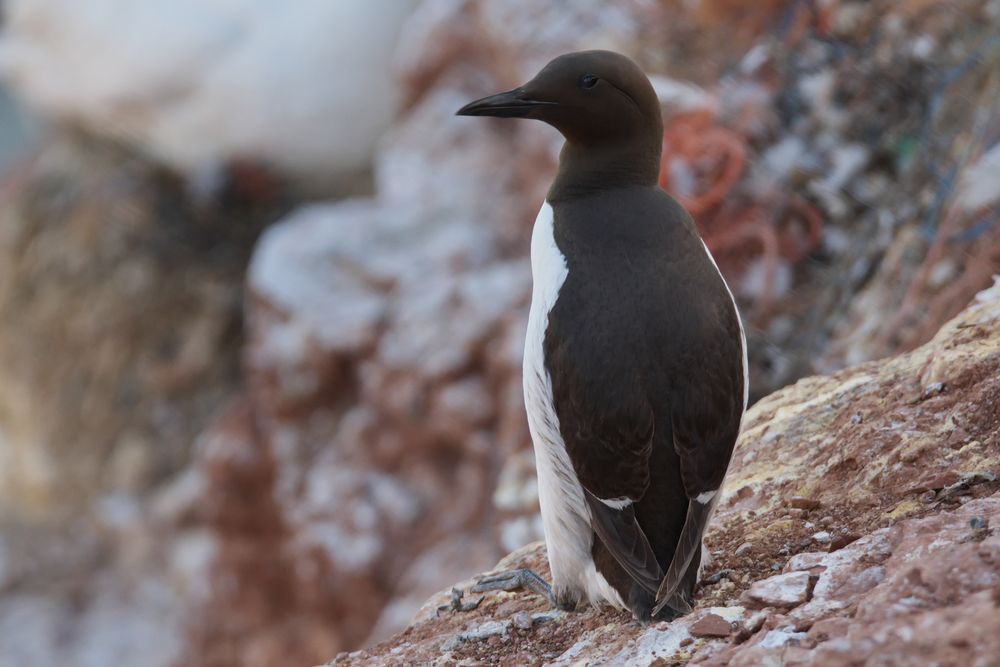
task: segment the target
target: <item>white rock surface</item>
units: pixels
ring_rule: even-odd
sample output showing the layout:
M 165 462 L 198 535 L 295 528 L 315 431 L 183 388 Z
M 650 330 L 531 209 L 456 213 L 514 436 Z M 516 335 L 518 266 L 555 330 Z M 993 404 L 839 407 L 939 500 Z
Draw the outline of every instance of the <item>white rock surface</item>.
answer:
M 783 607 L 793 607 L 805 602 L 808 594 L 809 576 L 808 572 L 789 572 L 756 582 L 751 587 L 746 594 L 749 599 L 764 606 Z
M 4 3 L 4 21 L 0 49 L 0 73 L 18 95 L 49 117 L 80 124 L 97 132 L 133 139 L 166 162 L 186 171 L 212 167 L 230 158 L 254 158 L 297 176 L 349 174 L 370 164 L 375 143 L 395 113 L 395 90 L 389 65 L 399 28 L 413 5 L 409 0 L 302 0 L 292 5 L 256 0 L 177 0 L 168 3 L 125 0 L 10 0 Z

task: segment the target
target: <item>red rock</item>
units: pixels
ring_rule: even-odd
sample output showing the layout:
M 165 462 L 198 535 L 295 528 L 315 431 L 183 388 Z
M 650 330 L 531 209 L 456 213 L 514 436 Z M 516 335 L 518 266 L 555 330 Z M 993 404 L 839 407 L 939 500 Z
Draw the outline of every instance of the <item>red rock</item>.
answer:
M 850 624 L 850 619 L 842 617 L 830 617 L 832 618 L 822 619 L 813 624 L 807 633 L 807 637 L 817 643 L 846 635 Z
M 920 493 L 939 490 L 957 483 L 960 479 L 960 475 L 954 471 L 947 471 L 936 473 L 926 476 L 908 489 L 908 493 Z
M 821 507 L 820 501 L 814 499 L 802 497 L 793 497 L 788 500 L 788 505 L 793 508 L 807 510 L 814 510 Z
M 699 637 L 728 637 L 732 632 L 732 624 L 716 614 L 710 613 L 703 616 L 690 627 L 689 631 L 692 636 Z
M 834 536 L 829 544 L 828 551 L 832 552 L 841 549 L 859 539 L 861 536 L 855 533 L 845 533 Z

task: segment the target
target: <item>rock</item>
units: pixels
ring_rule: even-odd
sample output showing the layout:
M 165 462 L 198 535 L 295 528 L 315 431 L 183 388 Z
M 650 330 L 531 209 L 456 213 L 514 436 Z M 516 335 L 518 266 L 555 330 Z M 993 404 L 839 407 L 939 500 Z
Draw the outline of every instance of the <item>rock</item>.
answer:
M 523 630 L 530 630 L 533 625 L 533 619 L 531 615 L 525 612 L 518 612 L 513 615 L 511 620 L 514 627 Z
M 786 572 L 793 572 L 804 571 L 814 575 L 826 567 L 823 564 L 827 554 L 820 552 L 804 552 L 792 556 L 785 565 L 783 571 Z
M 165 5 L 131 6 L 126 0 L 86 6 L 63 0 L 7 1 L 0 47 L 0 74 L 16 93 L 49 118 L 86 128 L 100 135 L 131 141 L 166 164 L 191 174 L 237 159 L 260 162 L 296 177 L 326 183 L 370 168 L 376 142 L 391 120 L 398 100 L 389 65 L 398 30 L 413 7 L 411 2 L 392 0 L 303 3 L 295 11 L 279 12 L 251 1 L 238 0 L 222 8 L 190 0 Z M 365 95 L 344 95 L 342 91 L 364 89 Z M 93 43 L 107 44 L 102 50 L 90 48 Z M 253 110 L 248 113 L 233 113 L 233 109 Z
M 830 533 L 826 531 L 821 531 L 816 533 L 812 535 L 813 540 L 821 544 L 826 544 L 830 543 L 832 539 Z
M 828 546 L 828 550 L 832 552 L 842 548 L 850 544 L 860 538 L 860 535 L 856 533 L 847 533 L 845 534 L 838 535 L 832 538 Z
M 732 632 L 732 628 L 731 624 L 720 616 L 711 613 L 703 616 L 691 625 L 689 629 L 690 634 L 695 637 L 728 637 Z
M 581 662 L 620 664 L 681 661 L 701 665 L 818 664 L 838 666 L 861 663 L 877 649 L 899 664 L 922 664 L 921 650 L 956 664 L 971 664 L 1000 646 L 995 630 L 1000 614 L 993 600 L 1000 587 L 1000 541 L 984 518 L 1000 516 L 1000 485 L 982 472 L 963 502 L 909 505 L 906 481 L 924 468 L 937 470 L 946 457 L 955 469 L 988 471 L 1000 467 L 1000 444 L 991 407 L 1000 389 L 1000 329 L 975 324 L 1000 317 L 1000 292 L 994 290 L 983 295 L 925 346 L 896 358 L 870 363 L 824 378 L 808 378 L 751 408 L 707 541 L 719 567 L 730 569 L 748 604 L 763 608 L 750 617 L 742 607 L 716 606 L 719 586 L 702 588 L 693 613 L 670 622 L 641 627 L 616 610 L 590 608 L 561 615 L 548 622 L 536 655 L 546 655 L 546 664 L 569 665 Z M 515 645 L 467 642 L 444 657 L 439 643 L 487 623 L 509 623 L 514 613 L 543 611 L 548 604 L 537 595 L 516 592 L 490 594 L 469 614 L 419 614 L 405 632 L 337 663 L 383 665 L 444 659 L 502 662 L 520 655 Z M 963 387 L 964 400 L 950 399 L 949 412 L 976 440 L 957 451 L 940 447 L 940 419 L 929 417 L 902 387 L 920 387 L 919 377 L 929 361 L 943 355 L 954 386 Z M 859 538 L 830 553 L 802 551 L 813 543 L 799 522 L 781 518 L 787 496 L 819 497 L 827 514 L 821 521 Z M 541 543 L 514 552 L 496 568 L 529 567 L 549 576 Z M 426 609 L 448 602 L 448 590 L 428 602 Z M 889 463 L 915 451 L 918 457 L 896 467 Z M 849 418 L 860 410 L 872 416 L 859 424 Z M 784 573 L 771 576 L 770 563 L 784 563 Z M 906 439 L 885 434 L 889 421 Z M 740 625 L 733 644 L 727 641 L 733 622 Z M 741 507 L 748 497 L 756 500 L 752 513 Z M 735 545 L 750 545 L 744 554 L 736 555 Z M 924 649 L 926 637 L 932 638 L 933 648 Z
M 186 466 L 191 442 L 237 385 L 244 272 L 258 234 L 280 207 L 269 204 L 196 207 L 176 178 L 137 154 L 99 141 L 66 140 L 48 142 L 5 188 L 0 237 L 0 449 L 0 501 L 11 514 L 43 515 L 80 509 L 106 491 L 137 493 Z
M 952 485 L 958 482 L 960 478 L 959 474 L 950 470 L 939 473 L 935 473 L 924 477 L 910 488 L 908 492 L 915 493 L 922 493 L 928 491 L 936 491 Z
M 814 510 L 821 507 L 821 503 L 814 499 L 799 497 L 789 498 L 788 505 L 793 508 L 807 510 Z
M 789 572 L 754 583 L 744 595 L 745 600 L 751 605 L 762 607 L 793 607 L 803 603 L 807 600 L 810 576 L 807 572 Z

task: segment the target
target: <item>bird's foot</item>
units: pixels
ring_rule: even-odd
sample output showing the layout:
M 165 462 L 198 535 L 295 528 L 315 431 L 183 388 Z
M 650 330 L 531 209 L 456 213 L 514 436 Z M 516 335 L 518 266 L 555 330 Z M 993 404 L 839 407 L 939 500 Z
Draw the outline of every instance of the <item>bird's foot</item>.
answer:
M 439 613 L 443 611 L 464 612 L 472 611 L 478 608 L 485 596 L 482 596 L 475 600 L 468 602 L 463 601 L 464 591 L 459 588 L 452 588 L 450 602 L 449 604 L 439 606 L 437 610 Z
M 723 579 L 730 579 L 732 574 L 731 570 L 723 569 L 710 576 L 704 578 L 699 581 L 699 586 L 702 587 L 719 583 Z
M 690 613 L 693 609 L 693 601 L 691 597 L 682 593 L 678 590 L 667 600 L 654 607 L 651 616 L 655 620 L 670 621 Z
M 471 588 L 471 592 L 478 593 L 497 590 L 510 591 L 521 589 L 526 589 L 544 597 L 554 608 L 566 610 L 568 606 L 558 600 L 552 588 L 543 578 L 533 571 L 525 568 L 512 570 L 484 576 L 479 578 Z

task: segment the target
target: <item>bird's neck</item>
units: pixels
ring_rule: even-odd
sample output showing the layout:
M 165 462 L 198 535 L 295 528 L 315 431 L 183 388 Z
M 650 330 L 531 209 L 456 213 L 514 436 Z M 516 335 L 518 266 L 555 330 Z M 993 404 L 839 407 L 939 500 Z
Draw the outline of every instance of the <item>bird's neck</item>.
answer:
M 559 169 L 548 196 L 549 201 L 585 196 L 600 190 L 623 187 L 654 186 L 658 183 L 662 145 L 658 137 L 654 139 L 639 139 L 596 146 L 589 146 L 567 141 L 561 151 Z

